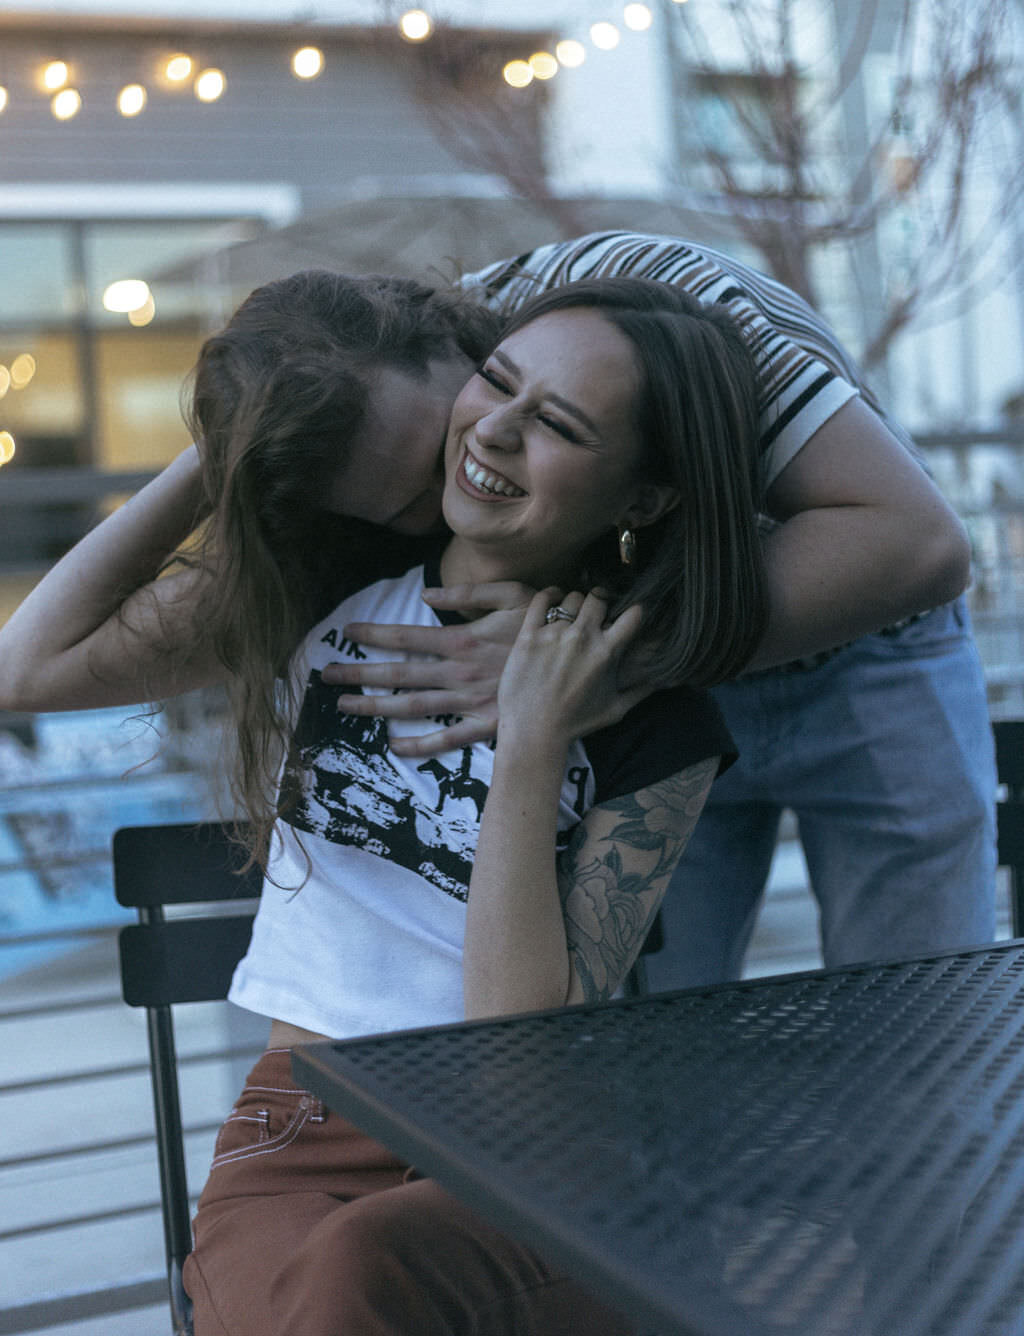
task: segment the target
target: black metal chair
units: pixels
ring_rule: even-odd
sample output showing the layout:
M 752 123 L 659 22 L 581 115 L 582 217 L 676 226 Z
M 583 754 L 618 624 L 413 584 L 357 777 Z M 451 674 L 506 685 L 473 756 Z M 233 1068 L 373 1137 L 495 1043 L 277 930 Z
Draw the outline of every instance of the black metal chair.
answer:
M 205 823 L 121 828 L 113 834 L 114 891 L 120 904 L 138 909 L 139 923 L 122 929 L 119 939 L 122 987 L 125 1003 L 146 1008 L 163 1220 L 174 1336 L 192 1336 L 192 1305 L 182 1286 L 182 1265 L 192 1246 L 190 1213 L 172 1008 L 175 1003 L 221 1000 L 226 997 L 234 968 L 247 948 L 254 913 L 239 906 L 220 914 L 167 918 L 164 906 L 197 905 L 255 899 L 261 893 L 262 875 L 257 867 L 239 875 L 245 855 L 224 824 Z
M 998 863 L 1008 868 L 1012 927 L 1014 937 L 1024 936 L 1024 720 L 1004 720 L 994 722 L 998 777 L 1001 785 L 1006 787 L 1006 796 L 997 803 Z

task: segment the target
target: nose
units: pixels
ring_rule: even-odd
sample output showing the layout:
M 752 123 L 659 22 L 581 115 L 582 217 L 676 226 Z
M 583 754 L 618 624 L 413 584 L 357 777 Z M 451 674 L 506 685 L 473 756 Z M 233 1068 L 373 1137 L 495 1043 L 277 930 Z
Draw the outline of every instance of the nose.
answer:
M 508 452 L 520 449 L 522 417 L 518 409 L 513 404 L 501 404 L 493 408 L 486 414 L 477 420 L 474 429 L 475 438 L 482 444 L 490 448 Z

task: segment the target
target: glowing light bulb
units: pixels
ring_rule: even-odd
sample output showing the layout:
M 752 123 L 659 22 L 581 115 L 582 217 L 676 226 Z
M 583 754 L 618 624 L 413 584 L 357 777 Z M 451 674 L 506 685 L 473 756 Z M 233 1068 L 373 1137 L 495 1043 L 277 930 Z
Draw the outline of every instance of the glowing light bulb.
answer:
M 65 88 L 55 94 L 51 102 L 52 115 L 59 120 L 68 120 L 77 115 L 82 105 L 82 100 L 78 91 L 72 88 Z
M 10 371 L 11 386 L 16 390 L 20 390 L 26 388 L 33 378 L 38 367 L 32 354 L 24 353 L 16 357 L 11 364 Z
M 399 20 L 400 33 L 406 40 L 415 42 L 424 40 L 429 37 L 433 30 L 433 24 L 428 14 L 421 9 L 413 9 L 404 13 Z
M 109 311 L 117 313 L 129 313 L 143 308 L 152 297 L 147 282 L 137 279 L 121 279 L 113 282 L 107 286 L 102 295 L 103 306 Z
M 534 77 L 534 72 L 529 63 L 523 60 L 512 60 L 505 65 L 502 72 L 505 82 L 515 88 L 523 88 L 529 85 Z
M 64 87 L 67 83 L 70 76 L 69 66 L 63 61 L 52 61 L 45 66 L 41 75 L 41 83 L 44 90 L 54 92 Z
M 139 84 L 130 84 L 122 88 L 118 96 L 117 105 L 120 114 L 125 117 L 133 117 L 139 114 L 145 107 L 147 100 L 147 94 L 145 88 Z
M 558 71 L 559 67 L 558 62 L 553 55 L 545 51 L 539 51 L 530 56 L 528 64 L 535 78 L 545 80 L 552 78 Z
M 154 319 L 156 311 L 153 297 L 151 292 L 145 303 L 140 307 L 128 312 L 129 323 L 134 327 L 143 327 L 149 324 Z
M 555 54 L 560 64 L 568 68 L 575 68 L 583 64 L 586 58 L 586 50 L 582 43 L 573 39 L 566 39 L 558 42 L 555 48 Z
M 591 26 L 590 36 L 594 45 L 603 50 L 612 50 L 619 44 L 621 35 L 615 25 L 609 22 L 597 22 Z
M 633 31 L 644 31 L 650 28 L 653 22 L 653 16 L 649 7 L 642 3 L 631 3 L 624 6 L 623 17 L 625 25 Z
M 193 62 L 191 57 L 183 53 L 177 53 L 168 58 L 164 67 L 164 74 L 167 80 L 173 83 L 182 83 L 190 78 L 193 70 Z
M 321 73 L 324 66 L 324 58 L 323 53 L 318 47 L 308 46 L 296 51 L 292 58 L 292 70 L 296 77 L 307 80 L 315 78 Z
M 6 464 L 12 459 L 16 451 L 16 445 L 15 440 L 11 433 L 7 431 L 0 431 L 0 465 Z
M 208 103 L 218 100 L 226 89 L 226 78 L 221 70 L 214 68 L 210 68 L 201 72 L 195 80 L 194 89 L 197 100 Z

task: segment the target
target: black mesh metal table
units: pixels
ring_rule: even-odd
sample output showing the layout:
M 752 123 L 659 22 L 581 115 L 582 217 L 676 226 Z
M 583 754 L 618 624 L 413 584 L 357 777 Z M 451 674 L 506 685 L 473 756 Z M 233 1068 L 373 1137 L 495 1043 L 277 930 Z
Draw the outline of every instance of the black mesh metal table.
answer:
M 511 1233 L 520 1236 L 633 1316 L 640 1330 L 727 1336 L 1024 1336 L 1024 940 L 997 947 L 907 962 L 826 971 L 299 1049 L 293 1060 L 298 1081 Z

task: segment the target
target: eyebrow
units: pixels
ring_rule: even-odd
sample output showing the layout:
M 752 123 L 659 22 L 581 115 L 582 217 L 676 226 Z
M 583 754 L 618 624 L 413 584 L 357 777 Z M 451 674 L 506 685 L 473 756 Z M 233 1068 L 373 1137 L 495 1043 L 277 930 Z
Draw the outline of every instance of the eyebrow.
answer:
M 585 413 L 571 402 L 556 394 L 547 393 L 544 397 L 578 421 L 590 432 L 600 440 L 601 434 L 598 428 Z M 494 351 L 492 356 L 502 364 L 505 368 L 518 377 L 522 376 L 521 369 L 499 348 Z

